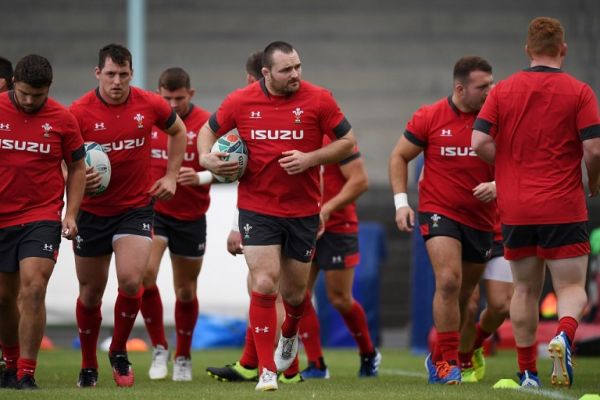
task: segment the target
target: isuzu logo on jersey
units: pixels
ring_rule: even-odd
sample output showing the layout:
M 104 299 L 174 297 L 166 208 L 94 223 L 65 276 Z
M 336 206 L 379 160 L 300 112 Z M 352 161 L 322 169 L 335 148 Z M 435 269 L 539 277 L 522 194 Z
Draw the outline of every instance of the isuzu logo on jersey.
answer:
M 303 114 L 303 110 L 299 108 L 297 108 L 291 112 L 294 114 L 295 118 L 294 122 L 297 124 L 300 124 L 301 122 L 301 115 Z
M 302 140 L 304 135 L 303 130 L 256 130 L 252 129 L 251 132 L 251 139 L 264 140 L 266 139 L 271 140 Z
M 143 136 L 142 138 L 122 140 L 117 142 L 106 143 L 100 144 L 105 152 L 133 149 L 143 146 L 145 142 L 145 138 Z
M 51 130 L 53 129 L 51 125 L 47 122 L 41 126 L 44 131 L 43 137 L 49 137 L 50 135 Z
M 168 153 L 166 150 L 160 149 L 152 149 L 151 152 L 151 157 L 155 159 L 159 159 L 168 160 Z M 196 152 L 185 152 L 184 155 L 184 161 L 194 161 L 196 158 Z
M 95 131 L 104 130 L 106 129 L 105 126 L 104 122 L 96 122 L 94 125 L 94 129 Z
M 34 142 L 17 140 L 9 139 L 0 139 L 0 149 L 9 150 L 25 151 L 35 153 L 43 153 L 48 154 L 51 150 L 51 145 L 48 143 L 38 143 Z
M 474 150 L 470 147 L 441 147 L 440 149 L 442 157 L 443 156 L 448 156 L 452 157 L 457 156 L 470 156 L 477 157 L 477 155 Z
M 442 129 L 441 132 L 441 136 L 445 137 L 449 137 L 452 136 L 452 133 L 450 129 Z
M 12 130 L 10 128 L 10 124 L 6 123 L 7 124 L 3 123 L 0 123 L 0 130 L 3 131 L 8 131 Z
M 144 117 L 142 114 L 139 113 L 135 115 L 133 119 L 137 122 L 138 126 L 140 129 L 144 127 L 143 123 Z
M 250 119 L 261 119 L 261 112 L 259 111 L 251 111 L 250 114 Z

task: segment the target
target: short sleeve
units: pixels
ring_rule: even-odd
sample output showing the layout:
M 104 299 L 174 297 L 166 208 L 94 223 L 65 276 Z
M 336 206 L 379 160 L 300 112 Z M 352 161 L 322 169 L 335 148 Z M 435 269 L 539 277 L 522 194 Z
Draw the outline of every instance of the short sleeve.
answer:
M 64 125 L 62 133 L 62 151 L 64 160 L 68 163 L 80 160 L 85 156 L 85 152 L 83 144 L 83 139 L 76 118 L 69 112 L 64 112 Z
M 321 94 L 321 98 L 319 110 L 319 126 L 322 132 L 328 135 L 333 139 L 339 138 L 347 134 L 351 130 L 351 125 L 345 117 L 330 91 L 323 90 Z
M 177 114 L 170 106 L 166 100 L 157 94 L 153 94 L 153 99 L 155 112 L 157 117 L 156 124 L 160 129 L 165 130 L 169 129 L 173 124 L 176 120 Z
M 428 141 L 429 122 L 427 107 L 425 106 L 418 109 L 413 115 L 411 119 L 407 124 L 406 129 L 404 135 L 410 142 L 420 147 L 425 147 Z
M 585 85 L 582 92 L 580 103 L 577 114 L 576 124 L 582 141 L 600 137 L 600 117 L 598 109 L 598 102 L 594 93 L 588 85 Z
M 231 93 L 223 102 L 215 113 L 213 113 L 209 119 L 209 126 L 216 136 L 221 136 L 230 131 L 236 127 L 235 114 L 236 105 L 235 97 Z
M 491 128 L 498 125 L 498 106 L 497 99 L 498 85 L 491 90 L 486 99 L 484 104 L 477 117 L 472 129 L 480 131 L 487 134 L 491 134 L 498 131 Z

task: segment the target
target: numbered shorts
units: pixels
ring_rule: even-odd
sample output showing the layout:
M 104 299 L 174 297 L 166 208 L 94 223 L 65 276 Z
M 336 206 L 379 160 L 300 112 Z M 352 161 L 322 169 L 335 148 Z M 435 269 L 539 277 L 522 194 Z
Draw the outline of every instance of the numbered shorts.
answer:
M 246 210 L 239 209 L 239 226 L 243 246 L 252 246 L 281 245 L 282 254 L 287 257 L 303 262 L 311 262 L 315 248 L 317 231 L 319 226 L 319 214 L 311 216 L 292 218 L 288 218 L 265 215 Z
M 198 220 L 186 221 L 178 219 L 159 213 L 155 213 L 154 220 L 154 241 L 158 237 L 167 242 L 170 253 L 174 255 L 191 258 L 199 258 L 204 256 L 206 244 L 206 217 L 204 216 Z
M 358 234 L 347 234 L 326 232 L 317 240 L 316 247 L 315 261 L 319 269 L 324 270 L 342 270 L 355 267 L 360 261 L 360 256 L 358 244 Z
M 437 236 L 445 236 L 457 239 L 462 244 L 462 260 L 475 263 L 486 263 L 490 258 L 492 250 L 493 232 L 481 231 L 460 223 L 437 213 L 419 212 L 420 231 L 425 241 Z
M 41 221 L 0 228 L 0 272 L 4 272 L 11 273 L 19 270 L 19 262 L 25 258 L 32 257 L 37 257 L 50 259 L 56 262 L 58 255 L 61 238 L 61 223 L 57 221 Z
M 81 210 L 78 215 L 77 222 L 79 233 L 73 241 L 73 250 L 76 255 L 84 257 L 96 257 L 111 254 L 113 251 L 113 241 L 123 235 L 135 235 L 145 237 L 151 240 L 154 215 L 152 204 L 145 207 L 132 209 L 120 215 L 106 217 L 100 216 Z
M 590 253 L 589 235 L 588 231 L 587 222 L 577 222 L 575 223 L 535 225 L 502 225 L 502 232 L 504 240 L 505 254 L 505 258 L 509 260 L 518 260 L 527 257 L 535 256 L 544 259 L 563 259 L 576 257 L 586 255 Z

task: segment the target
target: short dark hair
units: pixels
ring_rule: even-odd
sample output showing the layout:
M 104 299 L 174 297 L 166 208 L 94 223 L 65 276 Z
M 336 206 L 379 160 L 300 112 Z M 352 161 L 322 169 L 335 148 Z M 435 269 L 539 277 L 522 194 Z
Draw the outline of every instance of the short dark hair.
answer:
M 189 74 L 186 71 L 179 67 L 171 67 L 162 72 L 159 78 L 158 87 L 160 88 L 164 88 L 170 91 L 174 91 L 178 89 L 183 88 L 190 89 L 191 85 L 190 78 Z
M 35 54 L 34 54 L 23 57 L 17 64 L 14 73 L 14 78 L 15 82 L 23 82 L 35 88 L 49 87 L 52 83 L 53 75 L 51 64 L 46 58 Z
M 132 56 L 129 50 L 125 47 L 121 45 L 112 43 L 105 46 L 99 50 L 99 56 L 98 67 L 101 71 L 105 65 L 106 60 L 108 57 L 115 63 L 120 66 L 125 66 L 128 62 L 131 69 L 133 68 L 132 61 Z
M 246 62 L 246 72 L 253 77 L 258 80 L 262 78 L 262 70 L 263 64 L 262 60 L 263 56 L 263 51 L 258 51 L 251 54 L 248 58 Z
M 480 57 L 476 56 L 466 56 L 459 59 L 456 63 L 454 67 L 453 74 L 453 78 L 459 81 L 464 84 L 468 81 L 470 73 L 474 71 L 484 71 L 482 72 L 492 73 L 492 68 L 490 64 L 484 59 Z
M 528 50 L 533 54 L 554 57 L 558 56 L 565 39 L 565 31 L 560 21 L 554 18 L 546 17 L 537 17 L 531 21 L 528 28 L 527 43 Z
M 276 51 L 280 51 L 285 54 L 289 54 L 294 51 L 294 47 L 290 44 L 286 42 L 282 41 L 275 41 L 266 46 L 263 52 L 262 61 L 262 66 L 270 69 L 273 65 L 273 55 Z
M 12 63 L 7 59 L 3 57 L 0 57 L 0 78 L 5 79 L 8 89 L 12 89 L 13 81 L 13 70 Z

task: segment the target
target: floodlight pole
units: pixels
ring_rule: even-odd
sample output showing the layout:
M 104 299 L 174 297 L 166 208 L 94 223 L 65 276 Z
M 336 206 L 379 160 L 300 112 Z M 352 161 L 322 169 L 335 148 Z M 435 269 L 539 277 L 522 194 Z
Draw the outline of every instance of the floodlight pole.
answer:
M 133 73 L 132 85 L 139 87 L 144 88 L 146 83 L 145 77 L 146 67 L 146 0 L 128 0 L 127 5 L 127 37 L 128 47 L 132 54 L 133 58 Z

